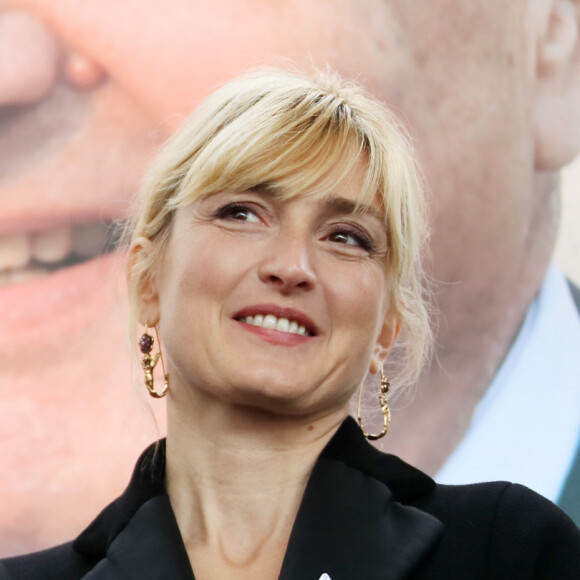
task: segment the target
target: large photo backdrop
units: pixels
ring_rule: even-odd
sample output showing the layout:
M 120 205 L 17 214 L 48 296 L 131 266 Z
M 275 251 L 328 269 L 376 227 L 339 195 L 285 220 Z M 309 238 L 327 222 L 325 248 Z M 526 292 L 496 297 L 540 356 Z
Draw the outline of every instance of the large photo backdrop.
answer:
M 364 0 L 115 0 L 0 0 L 0 421 L 0 556 L 40 549 L 73 538 L 125 486 L 140 450 L 164 433 L 164 404 L 147 399 L 135 346 L 129 342 L 123 252 L 117 249 L 119 231 L 148 164 L 161 144 L 207 94 L 234 75 L 261 65 L 330 67 L 361 84 L 393 108 L 411 133 L 429 192 L 431 233 L 428 265 L 432 281 L 437 347 L 436 358 L 411 396 L 402 396 L 394 406 L 392 432 L 383 446 L 435 476 L 471 432 L 480 403 L 506 359 L 531 306 L 551 271 L 572 327 L 551 337 L 551 347 L 566 360 L 537 357 L 524 406 L 506 411 L 510 420 L 498 427 L 502 442 L 490 441 L 490 450 L 464 451 L 490 469 L 488 478 L 517 479 L 558 501 L 571 467 L 580 429 L 580 359 L 557 342 L 580 340 L 578 317 L 561 272 L 549 267 L 557 232 L 557 172 L 575 156 L 574 115 L 551 131 L 535 122 L 545 85 L 558 92 L 560 108 L 577 103 L 578 47 L 567 47 L 549 70 L 571 82 L 547 80 L 536 35 L 529 32 L 528 1 L 478 0 L 473 2 Z M 537 465 L 511 472 L 523 456 L 535 456 Z M 539 420 L 540 396 L 551 399 L 549 416 Z M 549 121 L 554 113 L 547 104 L 541 112 Z M 553 364 L 569 378 L 554 378 Z M 558 455 L 556 466 L 543 462 Z M 527 410 L 532 399 L 536 415 Z

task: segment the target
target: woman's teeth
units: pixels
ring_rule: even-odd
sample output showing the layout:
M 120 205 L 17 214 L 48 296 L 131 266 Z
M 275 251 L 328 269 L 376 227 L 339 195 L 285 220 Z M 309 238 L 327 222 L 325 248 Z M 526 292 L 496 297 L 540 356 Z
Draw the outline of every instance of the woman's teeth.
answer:
M 24 281 L 41 276 L 49 272 L 85 261 L 113 249 L 116 239 L 111 243 L 111 224 L 97 223 L 67 226 L 36 232 L 11 234 L 0 237 L 0 285 Z
M 248 316 L 242 319 L 246 323 L 251 325 L 283 332 L 302 335 L 303 336 L 310 336 L 310 334 L 307 330 L 304 325 L 300 325 L 298 322 L 283 318 L 278 318 L 273 315 L 270 314 L 266 315 L 262 315 Z

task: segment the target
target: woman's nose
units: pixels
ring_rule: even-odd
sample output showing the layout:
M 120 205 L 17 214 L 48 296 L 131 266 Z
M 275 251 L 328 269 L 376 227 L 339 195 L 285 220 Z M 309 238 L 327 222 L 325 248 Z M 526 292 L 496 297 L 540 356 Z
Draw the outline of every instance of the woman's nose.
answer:
M 280 293 L 287 294 L 312 289 L 316 282 L 316 277 L 311 263 L 309 242 L 292 233 L 285 235 L 280 235 L 275 241 L 271 240 L 268 249 L 268 253 L 260 264 L 259 271 L 260 279 L 265 283 L 275 286 Z
M 6 10 L 0 12 L 0 106 L 26 104 L 30 104 L 41 100 L 52 88 L 57 79 L 60 59 L 58 42 L 41 21 L 34 16 L 20 11 Z

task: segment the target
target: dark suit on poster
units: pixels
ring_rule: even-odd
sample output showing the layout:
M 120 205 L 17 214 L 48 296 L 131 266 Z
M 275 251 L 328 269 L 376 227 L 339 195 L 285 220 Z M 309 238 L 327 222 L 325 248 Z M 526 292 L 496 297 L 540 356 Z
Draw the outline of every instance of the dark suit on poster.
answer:
M 562 508 L 574 521 L 580 528 L 580 439 L 577 446 L 575 459 L 573 461 L 566 480 L 563 487 L 560 497 L 557 502 Z M 578 311 L 578 315 L 580 318 L 580 289 L 570 282 L 569 285 L 574 302 Z
M 365 441 L 353 419 L 347 418 L 321 455 L 310 477 L 290 539 L 280 576 L 280 580 L 318 580 L 325 572 L 333 580 L 386 580 L 519 579 L 572 580 L 580 577 L 580 532 L 568 518 L 550 502 L 521 486 L 501 483 L 454 486 L 436 485 L 431 478 L 393 456 L 380 453 Z M 128 488 L 122 496 L 106 508 L 74 542 L 39 553 L 7 559 L 0 563 L 0 580 L 50 579 L 61 580 L 193 580 L 194 576 L 164 486 L 164 444 L 155 458 L 150 447 L 140 459 Z

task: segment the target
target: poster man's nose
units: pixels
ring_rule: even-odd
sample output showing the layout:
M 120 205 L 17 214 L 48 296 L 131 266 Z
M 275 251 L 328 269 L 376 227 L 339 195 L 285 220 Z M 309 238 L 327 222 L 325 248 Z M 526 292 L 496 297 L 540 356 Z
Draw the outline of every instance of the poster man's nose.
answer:
M 35 16 L 18 11 L 6 10 L 0 12 L 0 106 L 26 104 L 33 103 L 42 99 L 51 89 L 57 78 L 59 66 L 59 47 L 55 38 L 41 21 Z

